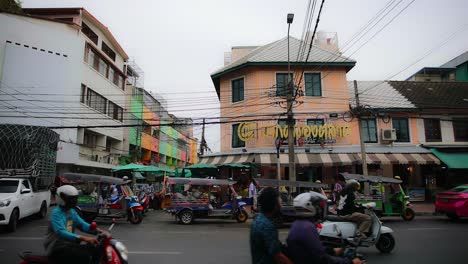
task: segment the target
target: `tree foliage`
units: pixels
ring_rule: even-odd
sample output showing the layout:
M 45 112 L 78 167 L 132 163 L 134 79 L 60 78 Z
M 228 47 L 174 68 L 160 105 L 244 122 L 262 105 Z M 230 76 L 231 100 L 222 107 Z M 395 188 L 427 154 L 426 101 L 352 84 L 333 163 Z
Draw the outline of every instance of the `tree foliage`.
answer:
M 21 3 L 19 0 L 0 0 L 0 12 L 6 12 L 19 14 L 23 13 Z

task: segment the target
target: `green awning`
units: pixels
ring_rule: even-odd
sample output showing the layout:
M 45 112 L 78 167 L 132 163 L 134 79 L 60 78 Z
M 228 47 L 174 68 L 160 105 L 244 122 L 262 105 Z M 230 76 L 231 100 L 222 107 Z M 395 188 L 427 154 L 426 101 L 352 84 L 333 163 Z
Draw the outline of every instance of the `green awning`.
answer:
M 190 170 L 190 169 L 179 168 L 175 170 L 175 176 L 178 177 L 186 177 L 190 178 L 192 175 L 191 171 Z
M 468 153 L 464 152 L 465 153 L 456 153 L 442 152 L 437 149 L 433 148 L 431 150 L 434 155 L 447 165 L 448 168 L 453 169 L 468 169 Z
M 145 179 L 145 177 L 139 172 L 134 172 L 134 174 L 135 178 L 140 180 L 141 179 Z
M 133 171 L 144 168 L 147 166 L 140 164 L 131 163 L 126 165 L 116 167 L 112 170 L 114 171 L 129 170 L 131 170 Z
M 217 166 L 220 167 L 224 167 L 241 168 L 249 168 L 252 166 L 248 164 L 236 163 L 229 163 L 227 164 L 222 164 Z
M 199 164 L 194 164 L 186 167 L 184 168 L 191 169 L 217 169 L 217 167 L 215 165 L 203 163 L 197 163 Z
M 164 170 L 158 167 L 154 166 L 145 166 L 145 167 L 137 169 L 136 170 L 136 171 L 141 172 L 155 172 L 164 171 Z

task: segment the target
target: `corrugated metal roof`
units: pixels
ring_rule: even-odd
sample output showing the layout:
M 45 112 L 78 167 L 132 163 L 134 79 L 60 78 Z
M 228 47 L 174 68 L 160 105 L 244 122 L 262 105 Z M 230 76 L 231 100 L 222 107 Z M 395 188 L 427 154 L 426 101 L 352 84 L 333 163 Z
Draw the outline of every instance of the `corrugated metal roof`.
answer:
M 414 109 L 417 107 L 404 96 L 394 88 L 386 81 L 358 81 L 358 90 L 360 94 L 359 97 L 361 105 L 367 105 L 372 108 L 385 109 Z M 351 80 L 348 84 L 348 90 L 350 97 L 350 102 L 353 107 L 356 105 L 354 91 L 354 85 Z
M 456 67 L 468 61 L 468 51 L 466 51 L 466 52 L 458 56 L 446 63 L 440 66 L 443 67 Z
M 259 63 L 263 62 L 267 63 L 282 62 L 288 62 L 288 52 L 287 54 L 288 41 L 287 37 L 263 46 L 261 46 L 255 49 L 248 54 L 229 64 L 213 73 L 212 72 L 212 77 L 219 74 L 242 65 L 249 62 L 255 63 Z M 308 62 L 313 63 L 321 62 L 326 63 L 355 63 L 355 61 L 340 54 L 334 53 L 320 48 L 316 46 L 313 46 L 309 57 Z M 297 59 L 300 51 L 300 45 L 305 42 L 290 36 L 290 58 L 291 62 L 305 62 L 306 54 L 301 58 Z

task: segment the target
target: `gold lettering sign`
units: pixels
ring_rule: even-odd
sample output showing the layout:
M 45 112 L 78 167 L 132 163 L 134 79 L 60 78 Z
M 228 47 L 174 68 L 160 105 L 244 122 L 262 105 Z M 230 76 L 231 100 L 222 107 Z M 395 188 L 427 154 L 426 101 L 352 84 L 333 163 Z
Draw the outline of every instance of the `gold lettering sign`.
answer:
M 333 139 L 347 137 L 351 136 L 351 129 L 349 125 L 341 125 L 328 124 L 324 125 L 296 126 L 294 128 L 294 134 L 295 138 L 314 139 L 320 138 L 325 139 Z M 275 138 L 279 137 L 283 139 L 288 139 L 288 126 L 281 126 L 278 124 L 272 127 L 260 128 L 260 137 L 266 137 Z M 257 131 L 255 123 L 251 122 L 244 122 L 239 125 L 237 133 L 240 140 L 245 141 L 249 141 L 255 138 Z

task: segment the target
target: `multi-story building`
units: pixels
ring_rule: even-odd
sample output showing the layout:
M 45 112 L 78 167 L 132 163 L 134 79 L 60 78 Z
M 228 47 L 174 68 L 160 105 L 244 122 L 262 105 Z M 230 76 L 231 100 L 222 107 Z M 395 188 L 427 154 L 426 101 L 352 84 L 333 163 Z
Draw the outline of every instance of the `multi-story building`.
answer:
M 197 140 L 193 137 L 192 120 L 185 118 L 178 118 L 168 113 L 165 101 L 161 96 L 147 91 L 137 82 L 127 81 L 127 89 L 132 91 L 130 97 L 130 108 L 128 112 L 129 119 L 129 123 L 136 126 L 128 128 L 129 145 L 129 155 L 123 157 L 121 163 L 140 162 L 147 165 L 154 165 L 164 168 L 173 169 L 196 163 L 198 157 L 192 153 L 196 151 Z M 130 79 L 134 79 L 138 74 L 134 67 L 129 65 L 127 74 Z M 172 126 L 175 122 L 178 126 Z
M 118 158 L 124 153 L 128 152 L 128 145 L 124 141 L 124 131 L 119 125 L 123 125 L 123 114 L 125 106 L 125 62 L 128 56 L 108 28 L 85 9 L 81 8 L 39 8 L 35 9 L 24 9 L 25 15 L 0 13 L 0 73 L 2 100 L 1 107 L 5 117 L 1 118 L 1 123 L 14 123 L 55 127 L 61 138 L 57 155 L 58 173 L 66 171 L 75 171 L 107 174 L 118 162 Z M 95 126 L 110 126 L 105 128 Z
M 437 82 L 444 81 L 468 81 L 468 51 L 443 64 L 439 67 L 425 67 L 420 70 L 407 78 L 407 80 L 414 81 L 433 81 Z
M 202 163 L 218 164 L 236 162 L 248 162 L 256 164 L 259 169 L 257 173 L 260 177 L 277 178 L 275 142 L 281 143 L 279 156 L 281 177 L 285 179 L 312 181 L 319 179 L 326 183 L 332 183 L 334 177 L 340 172 L 361 173 L 362 159 L 360 153 L 359 125 L 363 127 L 367 151 L 366 159 L 368 164 L 369 173 L 389 176 L 400 175 L 405 171 L 412 171 L 419 175 L 425 173 L 424 166 L 441 163 L 430 151 L 418 145 L 417 121 L 410 117 L 417 115 L 417 107 L 386 82 L 358 82 L 358 93 L 361 93 L 361 103 L 366 111 L 361 112 L 363 119 L 359 124 L 354 108 L 354 86 L 347 82 L 346 74 L 356 62 L 337 53 L 337 43 L 333 41 L 318 39 L 322 46 L 314 45 L 306 63 L 299 50 L 306 44 L 294 38 L 290 38 L 291 77 L 298 91 L 294 111 L 295 127 L 296 177 L 288 176 L 287 132 L 285 102 L 285 90 L 288 79 L 287 38 L 259 47 L 235 47 L 230 55 L 225 55 L 228 64 L 211 75 L 212 79 L 220 100 L 221 123 L 221 152 L 207 155 L 200 159 Z M 404 179 L 410 185 L 421 185 L 412 178 Z

